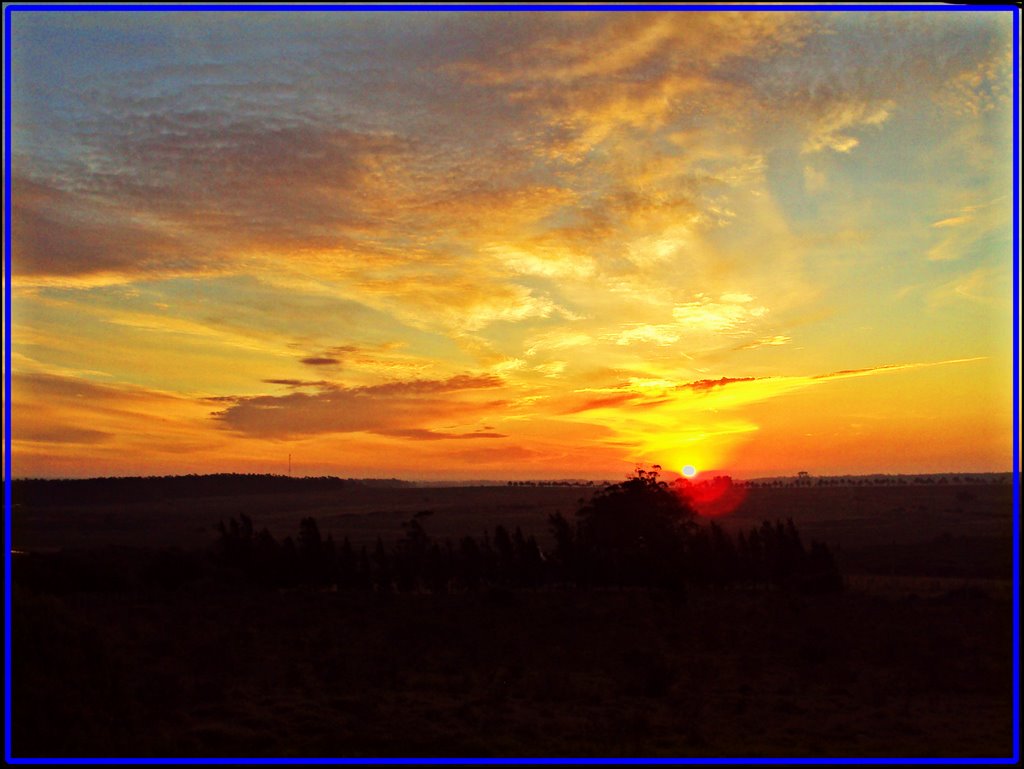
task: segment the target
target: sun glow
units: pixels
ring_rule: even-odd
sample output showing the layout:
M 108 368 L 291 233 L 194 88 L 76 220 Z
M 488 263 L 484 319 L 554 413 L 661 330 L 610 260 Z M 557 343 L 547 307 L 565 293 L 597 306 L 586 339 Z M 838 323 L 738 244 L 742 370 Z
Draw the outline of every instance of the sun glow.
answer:
M 697 470 L 692 464 L 687 464 L 682 467 L 681 471 L 682 475 L 688 478 L 694 478 L 697 474 Z

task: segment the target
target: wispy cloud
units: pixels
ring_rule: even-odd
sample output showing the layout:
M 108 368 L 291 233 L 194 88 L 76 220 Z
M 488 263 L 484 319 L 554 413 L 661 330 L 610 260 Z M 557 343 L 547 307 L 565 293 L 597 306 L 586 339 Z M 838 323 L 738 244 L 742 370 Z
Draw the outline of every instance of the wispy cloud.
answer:
M 753 297 L 745 294 L 724 294 L 717 300 L 700 293 L 693 301 L 677 304 L 671 309 L 672 322 L 660 324 L 633 324 L 614 334 L 605 336 L 619 345 L 629 345 L 641 342 L 651 343 L 662 346 L 669 346 L 685 340 L 692 342 L 708 335 L 735 335 L 747 333 L 754 324 L 768 314 L 768 308 L 754 303 Z
M 776 335 L 774 336 L 762 338 L 748 344 L 744 345 L 739 348 L 743 350 L 750 349 L 755 349 L 764 346 L 780 346 L 785 345 L 792 341 L 790 337 L 785 335 Z
M 723 377 L 716 380 L 699 380 L 682 385 L 682 387 L 696 391 L 702 391 L 739 382 L 747 382 L 754 381 L 754 377 L 747 377 L 735 378 Z
M 469 433 L 447 433 L 424 429 L 393 429 L 373 431 L 379 434 L 413 440 L 429 440 L 427 441 L 454 439 L 501 439 L 509 436 L 495 432 L 486 432 L 482 431 Z
M 964 302 L 990 304 L 1004 307 L 1007 297 L 1007 292 L 992 269 L 988 268 L 977 268 L 960 274 L 952 279 L 941 284 L 927 294 L 927 303 L 933 307 L 947 307 L 952 303 Z
M 1001 197 L 994 200 L 962 206 L 954 215 L 944 217 L 932 223 L 932 228 L 940 231 L 936 235 L 939 239 L 928 249 L 926 255 L 928 260 L 935 262 L 953 261 L 981 255 L 984 241 L 1000 233 L 1005 238 L 1007 234 L 1005 228 L 1008 212 L 1006 197 Z
M 291 388 L 325 388 L 331 386 L 330 382 L 323 380 L 275 379 L 263 379 L 262 383 L 280 385 Z M 235 399 L 230 396 L 222 396 L 223 400 L 232 401 Z
M 859 139 L 851 133 L 854 129 L 880 126 L 888 119 L 894 106 L 894 102 L 886 100 L 878 103 L 871 103 L 852 101 L 832 105 L 814 121 L 810 128 L 809 135 L 803 144 L 802 151 L 806 153 L 813 153 L 828 149 L 840 153 L 848 153 L 859 145 Z

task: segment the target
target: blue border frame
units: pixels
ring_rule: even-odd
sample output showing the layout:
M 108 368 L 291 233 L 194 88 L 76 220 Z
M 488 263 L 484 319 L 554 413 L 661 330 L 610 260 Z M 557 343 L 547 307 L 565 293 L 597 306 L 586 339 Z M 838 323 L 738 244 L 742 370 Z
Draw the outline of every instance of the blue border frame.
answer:
M 194 764 L 210 765 L 229 764 L 240 765 L 290 764 L 311 765 L 338 764 L 400 764 L 509 765 L 593 764 L 602 765 L 643 764 L 666 765 L 692 764 L 705 765 L 794 765 L 947 764 L 957 765 L 972 764 L 1001 764 L 1016 763 L 1016 759 L 1006 758 L 979 759 L 941 758 L 928 759 L 902 758 L 799 758 L 511 758 L 368 758 L 350 759 L 316 758 L 270 759 L 261 758 L 137 759 L 130 758 L 98 759 L 55 758 L 7 759 L 12 764 Z
M 33 12 L 68 11 L 95 12 L 126 12 L 130 11 L 169 12 L 187 11 L 198 12 L 240 12 L 337 11 L 368 12 L 376 11 L 435 12 L 549 11 L 564 12 L 605 11 L 643 12 L 648 11 L 706 11 L 729 12 L 769 11 L 832 12 L 867 11 L 889 12 L 900 11 L 954 12 L 1017 11 L 1016 7 L 1010 4 L 965 5 L 961 6 L 944 3 L 895 4 L 840 4 L 830 5 L 798 4 L 692 4 L 682 3 L 648 4 L 554 3 L 548 4 L 498 3 L 491 4 L 423 3 L 340 4 L 336 3 L 283 5 L 278 3 L 258 4 L 244 4 L 176 3 L 149 5 L 56 4 L 8 5 L 4 11 Z
M 4 193 L 4 451 L 5 669 L 5 761 L 10 764 L 310 764 L 498 764 L 748 764 L 753 765 L 776 764 L 1017 764 L 1020 757 L 1020 637 L 1019 633 L 1021 504 L 1020 403 L 1020 129 L 1020 8 L 1013 4 L 967 5 L 932 4 L 886 5 L 719 4 L 605 5 L 592 3 L 539 5 L 505 4 L 486 5 L 441 3 L 434 5 L 373 4 L 219 5 L 212 4 L 122 5 L 27 5 L 11 4 L 4 7 Z M 1013 19 L 1013 388 L 1013 499 L 1014 509 L 1013 576 L 1013 672 L 1013 756 L 1002 758 L 667 758 L 303 758 L 14 758 L 11 753 L 11 498 L 12 463 L 11 450 L 12 279 L 11 256 L 12 180 L 11 91 L 11 37 L 13 12 L 214 12 L 369 11 L 440 12 L 543 11 L 547 12 L 592 11 L 664 11 L 668 10 L 733 12 L 750 11 L 850 12 L 861 11 L 886 12 L 1011 12 Z
M 1014 684 L 1013 689 L 1014 743 L 1013 747 L 1015 763 L 1020 757 L 1020 603 L 1021 463 L 1020 445 L 1021 435 L 1020 410 L 1021 406 L 1020 367 L 1020 309 L 1021 305 L 1020 282 L 1021 275 L 1020 248 L 1020 226 L 1020 36 L 1021 8 L 1013 8 L 1013 133 L 1013 192 L 1013 342 L 1014 346 L 1013 387 L 1013 480 L 1014 520 L 1013 557 L 1013 662 Z
M 12 507 L 11 489 L 12 471 L 11 442 L 11 321 L 12 317 L 11 228 L 12 209 L 11 170 L 12 145 L 11 126 L 11 45 L 11 15 L 9 7 L 4 12 L 4 540 L 5 586 L 4 604 L 5 612 L 5 714 L 11 713 L 11 558 L 10 554 Z M 5 715 L 5 759 L 11 763 L 11 720 L 9 715 Z

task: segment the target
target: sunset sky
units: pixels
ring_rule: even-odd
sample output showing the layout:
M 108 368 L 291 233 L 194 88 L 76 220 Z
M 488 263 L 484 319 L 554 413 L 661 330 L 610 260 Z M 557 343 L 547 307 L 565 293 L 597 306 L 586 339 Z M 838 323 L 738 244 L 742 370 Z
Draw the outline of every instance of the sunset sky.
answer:
M 1008 12 L 637 12 L 557 13 L 163 12 L 71 13 L 14 11 L 12 21 L 12 421 L 14 477 L 286 471 L 290 453 L 295 474 L 421 479 L 622 478 L 637 462 L 749 477 L 797 473 L 1009 471 L 1012 465 L 1013 341 L 1012 13 Z

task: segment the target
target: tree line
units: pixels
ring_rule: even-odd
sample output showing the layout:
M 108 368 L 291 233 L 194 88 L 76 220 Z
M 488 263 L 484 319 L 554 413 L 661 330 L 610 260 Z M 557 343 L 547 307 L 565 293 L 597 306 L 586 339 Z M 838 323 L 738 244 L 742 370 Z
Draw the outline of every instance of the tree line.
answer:
M 792 520 L 768 522 L 733 536 L 713 521 L 701 523 L 678 488 L 659 480 L 657 471 L 639 470 L 625 482 L 604 487 L 580 507 L 573 521 L 559 514 L 548 517 L 554 546 L 543 550 L 534 536 L 499 526 L 481 536 L 441 541 L 431 537 L 425 526 L 430 512 L 419 513 L 404 523 L 404 536 L 390 548 L 379 537 L 374 547 L 354 549 L 347 537 L 337 543 L 331 535 L 323 536 L 314 517 L 302 519 L 297 536 L 278 541 L 266 528 L 256 531 L 249 516 L 220 522 L 215 554 L 222 565 L 241 574 L 247 582 L 266 588 L 327 588 L 406 592 L 472 591 L 487 587 L 530 588 L 545 586 L 643 586 L 681 591 L 688 583 L 719 586 L 768 585 L 814 593 L 834 592 L 842 589 L 842 580 L 828 547 L 817 541 L 805 546 Z

